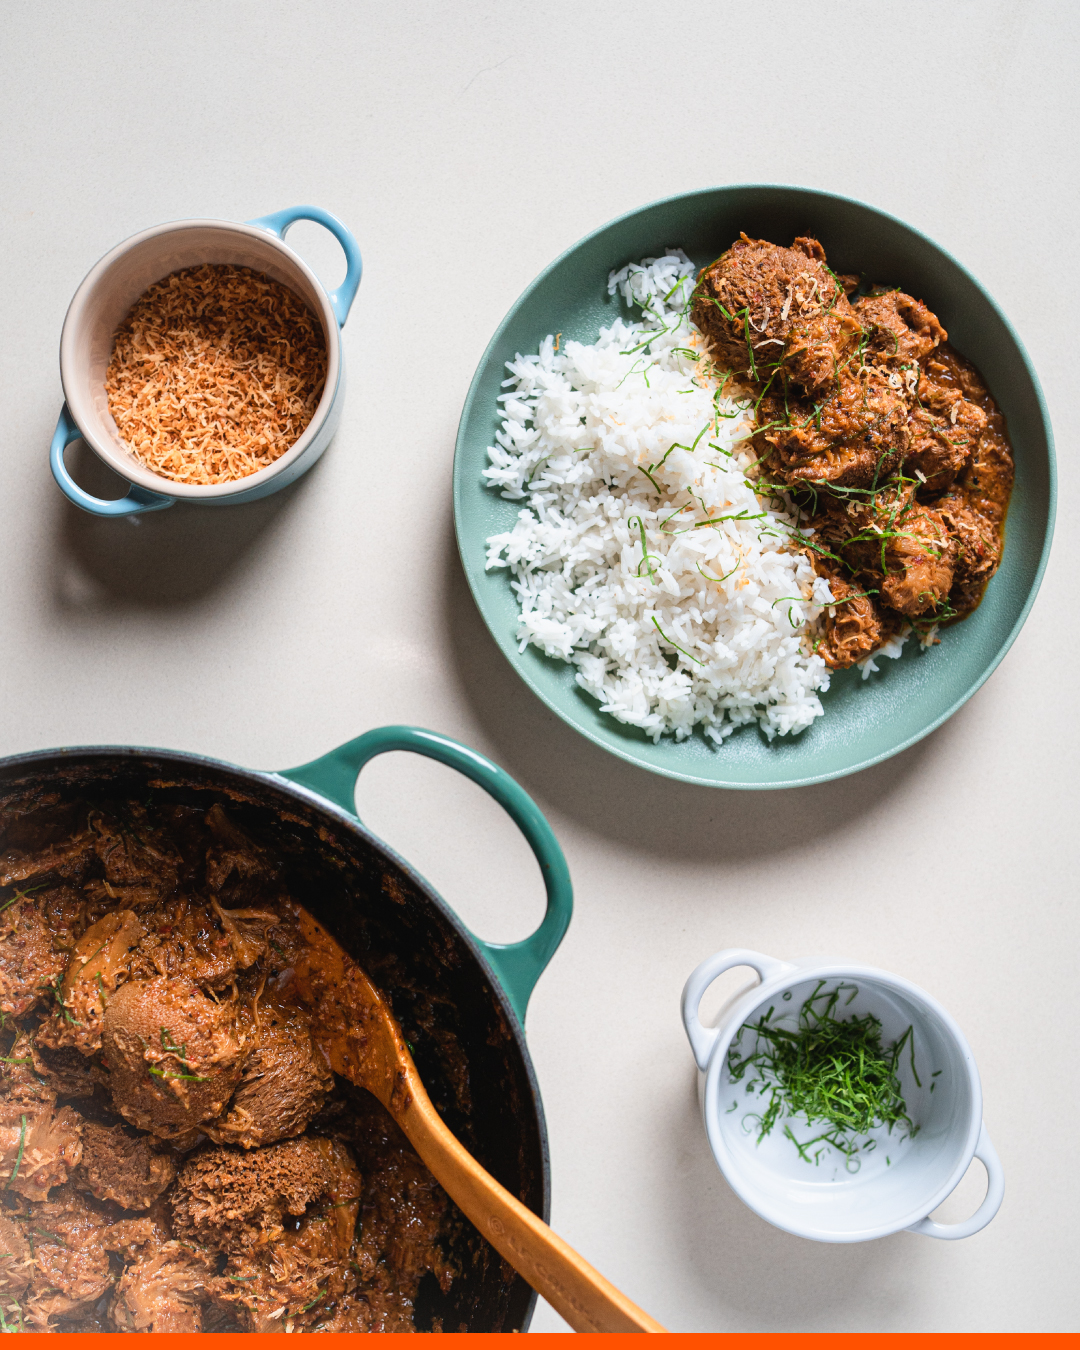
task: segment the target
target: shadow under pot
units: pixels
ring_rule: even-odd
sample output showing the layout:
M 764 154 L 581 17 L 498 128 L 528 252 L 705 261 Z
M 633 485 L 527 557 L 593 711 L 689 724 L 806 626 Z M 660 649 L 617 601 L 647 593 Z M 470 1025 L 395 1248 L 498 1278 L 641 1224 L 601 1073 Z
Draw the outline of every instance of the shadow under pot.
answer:
M 360 283 L 363 263 L 355 237 L 336 217 L 318 207 L 298 206 L 245 223 L 197 219 L 162 224 L 140 232 L 115 247 L 95 265 L 76 291 L 65 318 L 60 347 L 61 377 L 65 400 L 51 445 L 50 462 L 55 480 L 71 503 L 97 516 L 131 516 L 166 508 L 180 501 L 209 505 L 229 505 L 257 500 L 288 486 L 309 469 L 327 449 L 340 421 L 345 388 L 341 333 Z M 207 264 L 247 268 L 287 288 L 305 304 L 320 326 L 326 349 L 326 379 L 316 409 L 299 437 L 271 463 L 242 478 L 208 485 L 179 482 L 153 471 L 124 443 L 111 412 L 105 383 L 117 331 L 137 301 L 156 283 L 177 272 Z M 320 223 L 334 235 L 346 254 L 347 274 L 340 286 L 329 294 L 309 267 L 285 241 L 286 230 L 300 219 Z M 125 496 L 114 500 L 98 498 L 77 484 L 65 464 L 65 448 L 81 438 L 112 471 L 131 484 Z
M 278 773 L 247 770 L 197 755 L 127 747 L 75 748 L 0 759 L 0 820 L 17 821 L 18 803 L 147 800 L 204 810 L 221 803 L 241 830 L 274 855 L 282 885 L 369 974 L 386 996 L 413 1049 L 420 1075 L 446 1124 L 489 1173 L 546 1223 L 550 1204 L 549 1157 L 542 1104 L 522 1025 L 530 993 L 563 937 L 572 912 L 572 889 L 562 852 L 543 816 L 525 792 L 502 770 L 475 752 L 435 733 L 408 727 L 387 727 L 367 733 L 308 765 Z M 501 803 L 526 835 L 541 868 L 547 892 L 547 912 L 537 931 L 518 944 L 491 944 L 473 935 L 427 882 L 364 827 L 355 814 L 354 794 L 357 775 L 370 758 L 390 750 L 409 750 L 446 763 L 473 779 Z M 413 1313 L 419 1330 L 526 1331 L 537 1295 L 466 1220 L 455 1226 L 449 1256 L 461 1269 L 445 1294 L 432 1276 L 423 1277 Z M 0 851 L 7 851 L 15 823 L 5 828 Z

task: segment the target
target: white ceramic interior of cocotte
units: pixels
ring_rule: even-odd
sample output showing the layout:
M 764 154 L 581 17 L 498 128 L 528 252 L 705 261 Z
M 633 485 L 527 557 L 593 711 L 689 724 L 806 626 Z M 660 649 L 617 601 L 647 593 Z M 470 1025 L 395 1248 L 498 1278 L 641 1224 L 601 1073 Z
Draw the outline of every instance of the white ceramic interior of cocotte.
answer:
M 960 1239 L 978 1232 L 992 1220 L 1002 1203 L 1004 1183 L 1001 1165 L 983 1124 L 981 1083 L 971 1051 L 957 1024 L 929 994 L 902 978 L 871 967 L 812 958 L 783 962 L 746 949 L 727 949 L 702 962 L 686 982 L 682 1003 L 684 1025 L 699 1069 L 699 1094 L 708 1138 L 716 1162 L 735 1193 L 764 1219 L 787 1232 L 822 1242 L 858 1242 L 908 1230 L 943 1239 Z M 911 1025 L 915 1069 L 905 1048 L 897 1069 L 908 1113 L 919 1129 L 912 1139 L 875 1130 L 878 1144 L 851 1173 L 837 1150 L 825 1148 L 817 1165 L 803 1160 L 778 1123 L 759 1145 L 753 1119 L 756 1099 L 744 1091 L 752 1075 L 733 1083 L 727 1056 L 738 1029 L 775 1009 L 771 1020 L 795 1023 L 800 1008 L 823 980 L 826 993 L 840 982 L 859 991 L 848 1005 L 846 991 L 833 1016 L 860 1016 L 869 1011 L 881 1020 L 883 1044 L 895 1043 Z M 964 1222 L 944 1225 L 928 1217 L 958 1185 L 975 1156 L 983 1162 L 989 1179 L 986 1195 L 976 1212 Z M 757 972 L 761 983 L 730 998 L 711 1027 L 703 1026 L 698 1013 L 705 990 L 726 970 L 747 965 Z M 802 1142 L 820 1132 L 800 1117 L 786 1119 Z M 740 1051 L 745 1056 L 753 1047 L 745 1032 Z
M 171 506 L 178 500 L 218 506 L 252 501 L 280 490 L 303 474 L 327 448 L 340 420 L 345 387 L 340 334 L 360 282 L 363 264 L 356 240 L 341 222 L 319 207 L 299 206 L 245 223 L 204 219 L 185 220 L 151 227 L 118 244 L 91 269 L 71 300 L 61 336 L 60 363 L 65 402 L 52 443 L 50 461 L 58 486 L 74 504 L 96 515 L 130 516 Z M 142 464 L 123 442 L 108 407 L 105 380 L 116 330 L 137 300 L 151 285 L 176 271 L 207 263 L 245 266 L 279 281 L 300 297 L 320 320 L 326 342 L 328 361 L 325 388 L 312 420 L 296 442 L 270 465 L 238 481 L 210 486 L 184 485 L 158 475 Z M 337 290 L 329 294 L 309 267 L 283 240 L 288 227 L 301 219 L 321 223 L 336 236 L 346 255 L 348 273 Z M 94 497 L 74 482 L 63 458 L 68 445 L 81 438 L 107 465 L 131 484 L 127 495 L 113 501 Z

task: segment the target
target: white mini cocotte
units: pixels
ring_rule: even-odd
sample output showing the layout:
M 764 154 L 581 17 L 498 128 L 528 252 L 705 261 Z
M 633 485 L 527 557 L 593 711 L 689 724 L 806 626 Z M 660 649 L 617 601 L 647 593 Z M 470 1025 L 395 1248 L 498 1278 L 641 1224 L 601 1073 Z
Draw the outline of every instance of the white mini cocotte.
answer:
M 824 1242 L 856 1242 L 882 1237 L 905 1229 L 944 1239 L 964 1238 L 981 1230 L 995 1217 L 1003 1199 L 1004 1183 L 1000 1162 L 983 1125 L 981 1083 L 971 1051 L 955 1021 L 930 995 L 905 979 L 875 968 L 810 958 L 787 963 L 744 949 L 726 949 L 703 962 L 690 976 L 683 991 L 682 1017 L 698 1068 L 704 1123 L 715 1160 L 735 1193 L 764 1219 L 787 1232 Z M 755 1131 L 745 1129 L 743 1086 L 730 1081 L 727 1053 L 738 1030 L 775 1006 L 778 1021 L 788 1007 L 795 1013 L 821 980 L 859 987 L 851 1014 L 871 1012 L 882 1021 L 882 1039 L 896 1040 L 909 1025 L 913 1028 L 913 1054 L 922 1064 L 921 1087 L 904 1056 L 898 1069 L 909 1113 L 919 1129 L 915 1136 L 875 1150 L 873 1165 L 849 1173 L 843 1166 L 812 1166 L 778 1130 L 758 1145 Z M 958 1224 L 939 1224 L 928 1217 L 957 1186 L 975 1156 L 983 1162 L 989 1178 L 985 1198 L 971 1218 Z M 712 1027 L 703 1026 L 697 1013 L 705 991 L 722 972 L 745 965 L 757 972 L 761 983 L 732 997 Z

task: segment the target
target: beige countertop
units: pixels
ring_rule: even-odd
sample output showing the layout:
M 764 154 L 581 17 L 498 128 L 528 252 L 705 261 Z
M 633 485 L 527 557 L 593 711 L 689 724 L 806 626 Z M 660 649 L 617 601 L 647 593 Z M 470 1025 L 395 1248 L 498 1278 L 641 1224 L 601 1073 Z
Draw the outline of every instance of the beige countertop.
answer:
M 1066 562 L 1077 531 L 1063 509 L 1046 581 L 1027 625 L 994 677 L 947 725 L 904 754 L 857 776 L 808 790 L 744 794 L 695 789 L 645 774 L 577 738 L 519 682 L 480 622 L 457 562 L 449 497 L 455 429 L 471 374 L 495 325 L 533 275 L 586 231 L 653 198 L 721 182 L 787 181 L 849 193 L 910 221 L 959 257 L 997 298 L 1029 349 L 1056 425 L 1063 503 L 1070 503 L 1074 469 L 1077 178 L 1076 9 L 1062 4 L 524 3 L 112 3 L 8 4 L 0 49 L 2 308 L 0 497 L 5 513 L 0 754 L 80 742 L 166 745 L 263 768 L 301 763 L 372 726 L 405 721 L 449 733 L 496 759 L 539 801 L 564 845 L 577 891 L 575 920 L 530 1005 L 527 1028 L 550 1130 L 555 1229 L 672 1330 L 1076 1330 L 1078 1322 L 1077 1011 L 1077 730 L 1075 589 Z M 56 347 L 68 299 L 92 263 L 121 238 L 163 220 L 201 215 L 246 219 L 301 201 L 326 206 L 356 231 L 367 269 L 344 339 L 350 382 L 341 430 L 322 462 L 294 488 L 253 506 L 175 509 L 135 523 L 92 519 L 66 504 L 48 473 L 48 447 L 61 401 Z M 774 1230 L 737 1201 L 715 1168 L 700 1121 L 678 1005 L 683 980 L 702 957 L 733 944 L 783 957 L 830 951 L 898 971 L 934 993 L 967 1031 L 983 1076 L 986 1120 L 1007 1172 L 1006 1200 L 994 1224 L 970 1240 L 948 1244 L 909 1234 L 851 1247 L 820 1246 Z M 502 941 L 528 933 L 541 912 L 542 888 L 523 841 L 482 793 L 438 766 L 393 755 L 367 770 L 358 793 L 362 817 L 424 872 L 477 931 Z M 289 238 L 329 282 L 344 270 L 335 244 L 310 224 Z M 961 1218 L 981 1194 L 978 1164 L 942 1212 Z M 107 476 L 72 454 L 88 487 Z M 541 1304 L 534 1330 L 564 1325 Z

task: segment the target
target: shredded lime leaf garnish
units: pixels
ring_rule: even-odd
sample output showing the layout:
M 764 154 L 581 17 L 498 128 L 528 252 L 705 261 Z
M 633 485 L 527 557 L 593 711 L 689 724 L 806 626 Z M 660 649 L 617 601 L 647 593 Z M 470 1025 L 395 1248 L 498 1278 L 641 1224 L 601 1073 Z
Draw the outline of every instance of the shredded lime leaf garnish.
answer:
M 713 576 L 704 570 L 699 563 L 695 564 L 699 573 L 708 580 L 719 583 L 724 581 L 734 574 L 742 563 L 736 562 L 735 566 L 727 573 L 719 577 Z
M 664 632 L 655 616 L 652 616 L 652 623 L 665 642 L 690 660 L 699 665 L 705 664 L 669 638 Z
M 44 883 L 37 886 L 23 890 L 16 889 L 14 895 L 0 906 L 0 912 L 2 912 L 19 900 L 27 897 L 35 892 L 44 888 Z
M 637 575 L 641 576 L 641 568 L 645 566 L 649 579 L 655 583 L 653 555 L 649 554 L 647 546 L 644 524 L 640 515 L 630 516 L 628 523 L 632 525 L 635 520 L 637 523 L 642 551 L 642 559 L 638 566 Z
M 210 1080 L 207 1076 L 202 1076 L 186 1073 L 170 1073 L 164 1070 L 150 1066 L 149 1073 L 154 1076 L 167 1080 L 179 1080 L 201 1082 Z
M 817 1164 L 828 1146 L 843 1154 L 849 1171 L 859 1170 L 858 1154 L 871 1152 L 877 1142 L 869 1137 L 874 1128 L 903 1128 L 902 1138 L 914 1137 L 918 1130 L 908 1112 L 896 1070 L 902 1053 L 907 1048 L 915 1082 L 922 1086 L 915 1071 L 913 1027 L 890 1046 L 881 1045 L 882 1022 L 871 1013 L 844 1019 L 834 1016 L 844 992 L 846 1007 L 858 993 L 857 986 L 841 983 L 829 992 L 823 979 L 799 1009 L 796 1027 L 790 1028 L 772 1022 L 775 1004 L 762 1016 L 741 1028 L 727 1056 L 730 1082 L 746 1081 L 745 1090 L 768 1098 L 768 1105 L 755 1120 L 759 1145 L 783 1116 L 803 1116 L 812 1127 L 819 1121 L 826 1127 L 812 1139 L 800 1141 L 785 1122 L 784 1131 L 805 1161 Z M 756 1049 L 745 1057 L 737 1046 L 747 1030 L 756 1034 Z

